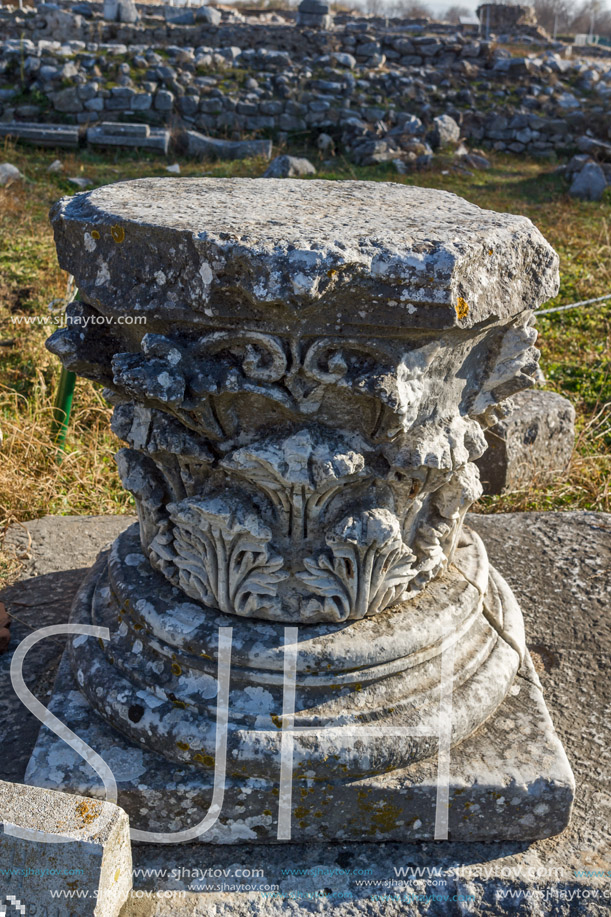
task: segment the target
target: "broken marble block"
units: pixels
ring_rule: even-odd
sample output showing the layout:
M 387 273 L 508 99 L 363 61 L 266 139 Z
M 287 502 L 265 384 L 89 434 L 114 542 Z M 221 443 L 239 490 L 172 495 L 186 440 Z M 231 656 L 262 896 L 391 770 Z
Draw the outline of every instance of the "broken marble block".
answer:
M 193 130 L 185 130 L 180 135 L 180 142 L 187 156 L 207 159 L 234 160 L 249 158 L 261 157 L 270 160 L 272 151 L 272 141 L 268 139 L 252 140 L 238 140 L 234 141 L 210 137 Z
M 3 868 L 0 878 L 0 913 L 6 913 L 1 907 L 7 901 L 14 906 L 7 913 L 22 913 L 26 915 L 68 914 L 72 917 L 87 917 L 97 915 L 117 917 L 132 888 L 132 865 L 128 818 L 120 808 L 110 803 L 51 790 L 0 781 L 0 856 Z
M 331 14 L 329 5 L 321 0 L 301 0 L 298 7 L 296 25 L 306 28 L 313 28 L 317 29 L 330 30 L 333 25 L 333 18 Z
M 486 431 L 487 449 L 477 461 L 484 493 L 491 495 L 545 484 L 550 479 L 566 471 L 572 455 L 575 437 L 575 411 L 569 400 L 556 393 L 540 390 L 530 390 L 517 393 L 511 400 L 509 413 Z
M 136 4 L 133 0 L 104 0 L 103 7 L 103 16 L 105 20 L 113 22 L 130 23 L 136 23 L 140 18 Z
M 67 368 L 103 384 L 114 409 L 113 430 L 126 444 L 117 457 L 121 478 L 136 500 L 140 525 L 122 534 L 94 566 L 74 605 L 74 625 L 107 627 L 107 639 L 74 636 L 52 706 L 63 719 L 78 720 L 86 708 L 94 746 L 111 730 L 134 776 L 119 785 L 119 801 L 134 819 L 136 839 L 230 843 L 242 840 L 440 838 L 542 837 L 567 824 L 573 792 L 572 774 L 540 697 L 519 689 L 516 679 L 529 664 L 520 609 L 503 579 L 489 564 L 481 539 L 462 527 L 465 512 L 482 492 L 476 462 L 486 448 L 485 430 L 497 419 L 503 399 L 531 385 L 538 369 L 532 311 L 558 289 L 558 257 L 528 219 L 485 211 L 448 193 L 384 183 L 181 178 L 127 181 L 61 200 L 51 213 L 60 265 L 75 276 L 82 297 L 48 345 Z M 505 722 L 520 723 L 530 741 L 511 757 L 506 730 L 494 741 L 489 730 Z M 27 779 L 45 785 L 50 778 L 44 736 L 33 757 Z M 507 793 L 516 801 L 510 815 L 472 820 L 471 805 L 488 814 Z M 82 767 L 69 765 L 62 774 L 65 785 L 84 790 Z

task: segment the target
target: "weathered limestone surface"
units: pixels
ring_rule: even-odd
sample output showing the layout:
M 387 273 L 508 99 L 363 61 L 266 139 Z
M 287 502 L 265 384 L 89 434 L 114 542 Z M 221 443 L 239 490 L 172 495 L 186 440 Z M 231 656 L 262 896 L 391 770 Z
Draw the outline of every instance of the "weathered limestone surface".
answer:
M 0 779 L 12 782 L 21 782 L 41 724 L 19 701 L 11 685 L 9 670 L 12 654 L 21 641 L 37 628 L 65 622 L 76 592 L 89 568 L 102 548 L 110 543 L 134 518 L 120 516 L 56 517 L 50 516 L 21 525 L 15 523 L 6 533 L 1 549 L 21 561 L 23 581 L 2 590 L 0 597 L 11 617 L 11 642 L 8 652 L 0 656 L 0 749 L 10 748 L 10 754 L 0 754 L 1 765 Z M 50 697 L 53 683 L 64 648 L 66 638 L 52 637 L 38 643 L 29 651 L 24 671 L 25 684 L 45 704 Z
M 151 178 L 116 184 L 60 201 L 51 213 L 61 267 L 78 270 L 84 294 L 109 314 L 130 310 L 164 322 L 201 325 L 237 324 L 247 319 L 286 327 L 299 320 L 299 330 L 344 336 L 375 328 L 434 330 L 468 329 L 485 320 L 514 318 L 555 294 L 558 283 L 558 257 L 528 218 L 486 211 L 450 193 L 389 183 L 311 181 L 273 184 L 252 179 Z M 316 305 L 319 310 L 309 318 L 305 311 Z M 96 229 L 101 239 L 88 239 Z M 111 232 L 116 224 L 124 234 Z
M 132 887 L 132 864 L 128 817 L 120 808 L 110 803 L 51 790 L 0 781 L 0 854 L 3 870 L 0 879 L 0 910 L 5 897 L 11 896 L 19 901 L 25 915 L 43 915 L 62 912 L 75 917 L 117 917 Z M 74 898 L 52 898 L 52 892 L 77 892 Z
M 481 540 L 465 532 L 453 560 L 459 576 L 448 573 L 433 582 L 427 591 L 388 615 L 364 618 L 345 631 L 324 625 L 308 627 L 296 662 L 301 695 L 295 726 L 333 730 L 302 738 L 292 760 L 302 774 L 333 780 L 339 754 L 343 778 L 373 774 L 436 754 L 438 707 L 438 646 L 455 627 L 462 637 L 454 652 L 455 679 L 452 733 L 453 745 L 470 733 L 500 704 L 515 673 L 524 642 L 522 619 L 503 582 L 490 571 Z M 175 761 L 199 765 L 208 773 L 211 766 L 217 704 L 216 681 L 220 628 L 233 628 L 233 665 L 241 674 L 230 696 L 231 719 L 228 777 L 270 776 L 283 702 L 284 628 L 274 625 L 252 627 L 252 618 L 245 620 L 178 600 L 176 589 L 152 570 L 139 544 L 137 526 L 116 541 L 106 567 L 94 572 L 83 601 L 74 611 L 74 619 L 87 624 L 93 607 L 96 624 L 112 627 L 121 622 L 111 665 L 95 641 L 77 640 L 74 664 L 77 680 L 91 701 L 111 722 L 122 721 L 125 733 Z M 141 687 L 134 708 L 124 713 L 135 643 L 143 629 L 164 652 L 167 661 L 162 668 L 158 654 L 142 650 L 140 677 L 152 690 Z M 379 725 L 384 710 L 383 726 L 421 728 L 426 735 L 371 738 L 367 756 L 353 730 L 361 724 Z M 500 641 L 487 620 L 502 620 L 504 640 Z M 482 616 L 473 613 L 480 606 L 478 593 L 485 595 Z M 184 713 L 177 719 L 176 704 L 184 705 Z M 133 607 L 134 618 L 124 613 Z M 416 703 L 415 686 L 421 691 Z
M 528 654 L 499 712 L 474 735 L 453 748 L 450 762 L 448 839 L 491 842 L 502 839 L 525 842 L 560 833 L 566 827 L 575 789 L 571 771 L 544 703 L 540 682 Z M 296 752 L 292 842 L 415 842 L 433 839 L 439 778 L 436 748 L 430 748 L 434 756 L 406 767 L 383 770 L 380 751 L 370 737 L 368 750 L 345 729 L 339 746 L 336 736 L 306 749 L 300 738 Z M 94 717 L 64 656 L 50 709 L 94 748 L 109 749 L 105 757 L 117 775 L 119 799 L 130 815 L 131 827 L 153 832 L 170 832 L 200 823 L 212 804 L 213 762 L 201 771 L 163 758 L 123 740 L 108 724 Z M 279 766 L 271 757 L 263 760 L 268 776 L 264 778 L 260 760 L 234 766 L 231 747 L 221 816 L 199 842 L 217 845 L 277 843 Z M 52 734 L 41 732 L 25 778 L 36 785 L 58 784 L 76 792 L 104 798 L 104 789 L 87 764 Z M 332 764 L 324 771 L 311 752 L 321 751 L 322 744 Z M 231 716 L 245 729 L 237 697 L 232 697 Z M 408 759 L 404 742 L 393 739 L 395 758 Z M 267 716 L 262 705 L 258 717 L 260 728 Z M 95 661 L 95 676 L 107 682 Z M 125 691 L 125 684 L 117 683 L 115 692 Z M 143 693 L 136 701 L 147 707 Z M 172 754 L 171 739 L 165 741 Z
M 511 407 L 508 414 L 486 431 L 487 450 L 477 461 L 482 485 L 486 494 L 498 494 L 543 483 L 566 470 L 572 455 L 575 436 L 575 411 L 568 399 L 549 391 L 532 390 L 518 393 L 511 399 Z
M 36 580 L 38 591 L 34 591 L 31 602 L 20 602 L 26 606 L 38 604 L 42 598 L 42 588 L 46 585 L 50 594 L 53 590 L 50 578 L 44 581 L 43 577 L 52 577 L 59 571 L 71 571 L 82 576 L 92 566 L 101 550 L 112 542 L 127 527 L 136 520 L 132 516 L 73 516 L 67 515 L 59 517 L 49 516 L 23 524 L 16 524 L 9 527 L 2 544 L 2 549 L 21 562 L 23 574 L 28 580 Z
M 555 909 L 601 917 L 607 914 L 609 827 L 608 811 L 611 801 L 606 779 L 611 745 L 606 709 L 611 701 L 611 685 L 604 675 L 611 642 L 611 623 L 606 612 L 611 600 L 611 584 L 606 573 L 611 561 L 611 516 L 588 512 L 470 515 L 467 523 L 483 537 L 491 560 L 508 580 L 524 612 L 529 647 L 542 682 L 549 708 L 574 770 L 578 788 L 570 825 L 561 836 L 527 845 L 511 841 L 481 844 L 441 843 L 307 844 L 267 847 L 248 845 L 210 848 L 204 864 L 198 845 L 175 848 L 145 844 L 133 847 L 134 866 L 159 872 L 135 877 L 137 896 L 125 910 L 129 917 L 175 914 L 180 917 L 206 913 L 280 915 L 290 906 L 295 915 L 310 914 L 318 896 L 325 899 L 325 909 L 335 915 L 387 915 L 394 908 L 406 913 L 407 903 L 393 895 L 423 895 L 409 904 L 410 915 L 456 915 L 455 894 L 472 895 L 469 912 L 487 917 L 505 912 L 511 894 L 511 912 L 522 917 L 545 916 Z M 9 529 L 10 542 L 30 549 L 22 580 L 0 594 L 11 614 L 18 641 L 35 625 L 66 622 L 72 595 L 83 575 L 78 547 L 87 545 L 82 564 L 88 564 L 109 538 L 134 522 L 133 517 L 48 517 Z M 0 779 L 23 780 L 24 769 L 8 771 L 30 737 L 24 734 L 24 722 L 29 716 L 4 679 L 11 653 L 0 657 L 0 745 L 15 750 L 10 756 L 0 756 Z M 28 661 L 26 676 L 36 694 L 43 697 L 53 664 L 39 656 Z M 65 598 L 49 603 L 49 575 L 57 578 L 56 594 Z M 403 887 L 389 884 L 398 881 L 394 868 L 408 867 Z M 96 749 L 111 761 L 117 733 L 109 747 Z M 257 877 L 244 878 L 243 869 L 261 870 Z M 182 874 L 159 873 L 169 867 L 185 870 Z M 203 877 L 198 870 L 209 868 L 217 871 Z M 428 875 L 414 871 L 425 867 L 436 871 Z M 434 903 L 423 899 L 427 894 L 438 896 Z M 269 891 L 270 884 L 278 884 L 278 894 Z
M 293 808 L 293 831 L 332 839 L 357 831 L 390 838 L 405 828 L 420 763 L 476 733 L 510 695 L 517 671 L 528 666 L 521 613 L 503 579 L 490 567 L 481 540 L 462 528 L 463 515 L 482 491 L 475 463 L 504 398 L 532 384 L 538 366 L 531 312 L 557 288 L 557 257 L 529 220 L 483 211 L 452 195 L 391 184 L 155 179 L 118 184 L 62 201 L 51 211 L 61 266 L 75 275 L 83 300 L 71 307 L 71 322 L 49 342 L 66 366 L 105 384 L 114 410 L 113 429 L 129 446 L 117 455 L 122 480 L 136 497 L 140 529 L 125 533 L 96 565 L 74 605 L 75 622 L 109 627 L 110 642 L 72 639 L 71 662 L 79 688 L 102 717 L 146 750 L 193 768 L 195 786 L 227 773 L 226 815 L 203 839 L 234 842 L 257 825 L 258 840 L 276 837 L 270 802 L 289 743 L 291 779 L 313 781 L 321 796 Z M 549 802 L 534 811 L 529 837 L 560 831 L 569 815 L 573 779 L 559 744 L 551 744 L 545 763 L 530 759 L 523 769 L 527 798 L 537 796 L 537 781 L 550 786 Z M 527 829 L 519 814 L 503 828 L 489 815 L 480 822 L 464 820 L 457 805 L 451 830 L 471 839 Z M 226 749 L 218 744 L 224 645 L 233 639 Z M 487 787 L 486 812 L 510 773 L 470 773 L 465 760 L 458 779 Z M 367 794 L 389 793 L 392 814 L 380 823 L 378 806 L 366 804 Z M 355 813 L 353 826 L 336 822 L 338 798 Z M 537 735 L 539 720 L 525 694 L 519 703 Z M 128 812 L 142 812 L 140 793 L 122 798 Z M 373 780 L 361 800 L 354 803 L 355 781 Z M 415 838 L 431 836 L 431 826 L 416 818 Z M 39 755 L 31 772 L 43 782 Z

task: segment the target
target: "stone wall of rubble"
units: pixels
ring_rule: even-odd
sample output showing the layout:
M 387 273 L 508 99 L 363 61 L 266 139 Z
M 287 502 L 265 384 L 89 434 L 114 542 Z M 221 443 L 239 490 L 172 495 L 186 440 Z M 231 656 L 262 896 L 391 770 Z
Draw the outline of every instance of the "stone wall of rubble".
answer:
M 570 58 L 558 46 L 519 57 L 495 43 L 437 27 L 397 28 L 356 19 L 338 25 L 331 31 L 303 30 L 287 22 L 242 21 L 232 13 L 219 24 L 170 25 L 155 17 L 130 25 L 107 23 L 59 9 L 45 15 L 3 12 L 4 39 L 0 59 L 0 121 L 59 121 L 83 124 L 122 120 L 195 129 L 217 137 L 267 136 L 282 140 L 293 135 L 315 142 L 322 131 L 333 138 L 336 148 L 364 164 L 406 157 L 424 162 L 436 145 L 463 140 L 484 148 L 543 156 L 572 150 L 586 132 L 605 141 L 611 136 L 611 59 Z M 55 38 L 42 38 L 41 21 L 51 16 Z M 10 38 L 10 24 L 17 22 L 30 39 Z M 439 115 L 446 116 L 449 131 L 438 133 Z M 67 16 L 82 39 L 72 37 Z

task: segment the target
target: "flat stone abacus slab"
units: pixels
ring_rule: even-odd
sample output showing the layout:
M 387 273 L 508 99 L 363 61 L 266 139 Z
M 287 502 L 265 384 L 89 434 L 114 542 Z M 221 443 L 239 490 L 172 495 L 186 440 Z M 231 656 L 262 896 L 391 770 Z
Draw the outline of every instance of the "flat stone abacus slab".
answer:
M 78 275 L 80 289 L 86 299 L 111 314 L 128 309 L 171 320 L 212 324 L 220 318 L 268 320 L 278 326 L 301 316 L 318 335 L 330 333 L 350 334 L 358 326 L 428 329 L 469 328 L 486 319 L 513 317 L 556 294 L 558 256 L 528 218 L 484 210 L 450 193 L 390 183 L 244 179 L 148 178 L 105 186 L 79 198 L 63 198 L 51 211 L 60 266 Z

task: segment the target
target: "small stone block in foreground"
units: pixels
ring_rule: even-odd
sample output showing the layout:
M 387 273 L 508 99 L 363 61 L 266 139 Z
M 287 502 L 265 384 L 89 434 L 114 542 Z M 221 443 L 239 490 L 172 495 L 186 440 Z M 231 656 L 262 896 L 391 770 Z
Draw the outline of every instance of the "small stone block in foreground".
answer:
M 60 913 L 80 917 L 117 917 L 132 887 L 132 866 L 128 816 L 116 805 L 62 792 L 0 781 L 0 861 L 3 868 L 0 888 L 5 897 L 11 895 L 25 906 L 25 915 Z M 87 896 L 79 897 L 79 893 L 87 892 Z

